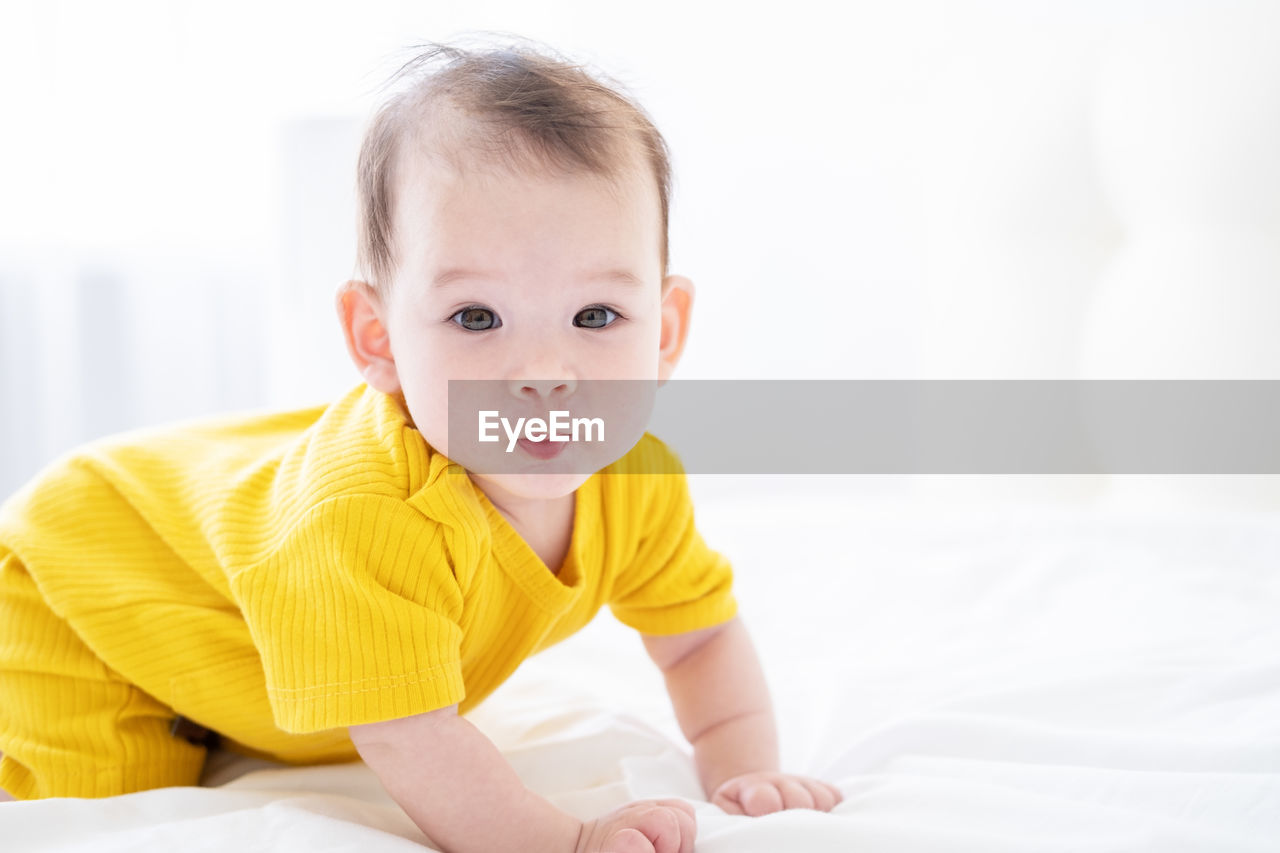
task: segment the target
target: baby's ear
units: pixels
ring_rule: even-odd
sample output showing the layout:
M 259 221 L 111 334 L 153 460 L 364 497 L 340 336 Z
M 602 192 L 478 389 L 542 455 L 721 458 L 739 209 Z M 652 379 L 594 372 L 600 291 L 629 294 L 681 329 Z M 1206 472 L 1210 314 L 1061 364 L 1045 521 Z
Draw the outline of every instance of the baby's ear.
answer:
M 661 333 L 659 345 L 659 383 L 664 383 L 672 374 L 683 351 L 688 332 L 695 292 L 694 283 L 685 276 L 671 275 L 665 278 L 662 284 L 661 311 Z
M 382 302 L 370 284 L 359 280 L 349 280 L 340 285 L 336 294 L 335 307 L 345 336 L 348 352 L 357 368 L 370 386 L 385 393 L 394 394 L 400 391 L 400 385 L 390 345 L 389 336 L 383 319 L 385 312 Z

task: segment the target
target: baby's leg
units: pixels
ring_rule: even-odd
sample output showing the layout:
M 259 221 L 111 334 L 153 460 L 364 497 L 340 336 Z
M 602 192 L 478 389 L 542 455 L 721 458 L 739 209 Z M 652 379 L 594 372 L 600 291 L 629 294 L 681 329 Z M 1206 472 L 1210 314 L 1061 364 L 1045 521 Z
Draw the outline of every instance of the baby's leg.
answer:
M 16 800 L 49 797 L 102 797 L 162 786 L 197 784 L 206 750 L 169 734 L 173 711 L 108 668 L 64 621 L 48 607 L 30 575 L 13 554 L 0 547 L 0 709 L 0 789 Z

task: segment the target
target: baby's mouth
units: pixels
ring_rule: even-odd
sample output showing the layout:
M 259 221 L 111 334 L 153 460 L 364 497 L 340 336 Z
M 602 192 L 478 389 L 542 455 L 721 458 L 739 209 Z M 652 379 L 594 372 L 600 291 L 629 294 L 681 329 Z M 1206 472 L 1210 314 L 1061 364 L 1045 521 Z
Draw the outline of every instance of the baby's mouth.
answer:
M 563 441 L 553 441 L 549 439 L 539 441 L 535 441 L 522 436 L 516 443 L 522 450 L 535 458 L 542 460 L 548 460 L 556 457 L 563 451 L 569 442 Z

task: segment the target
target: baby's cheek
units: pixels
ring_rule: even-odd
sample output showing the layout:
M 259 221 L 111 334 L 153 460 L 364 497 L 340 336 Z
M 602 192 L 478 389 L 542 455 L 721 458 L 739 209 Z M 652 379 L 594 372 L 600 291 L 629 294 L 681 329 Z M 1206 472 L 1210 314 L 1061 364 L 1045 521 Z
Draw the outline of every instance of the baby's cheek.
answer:
M 432 447 L 443 454 L 448 455 L 449 403 L 448 384 L 447 380 L 432 379 L 431 381 L 401 382 L 404 399 L 412 424 Z

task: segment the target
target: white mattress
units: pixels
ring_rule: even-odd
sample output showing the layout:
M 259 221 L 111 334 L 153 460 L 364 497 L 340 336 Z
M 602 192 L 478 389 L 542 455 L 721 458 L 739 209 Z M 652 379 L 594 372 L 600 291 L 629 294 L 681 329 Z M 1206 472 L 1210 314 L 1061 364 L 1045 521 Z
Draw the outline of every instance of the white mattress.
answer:
M 759 818 L 727 816 L 705 802 L 656 670 L 633 633 L 604 613 L 581 634 L 531 660 L 469 718 L 496 741 L 528 786 L 579 817 L 595 816 L 636 798 L 684 796 L 698 807 L 700 853 L 770 851 L 946 852 L 1179 851 L 1280 851 L 1280 519 L 1259 513 L 1136 515 L 1060 509 L 992 509 L 948 516 L 900 501 L 874 506 L 847 498 L 749 493 L 700 505 L 698 519 L 707 539 L 734 559 L 743 616 L 759 648 L 775 696 L 785 768 L 836 781 L 847 798 L 832 814 L 798 810 Z M 80 851 L 206 849 L 246 851 L 419 850 L 425 840 L 362 764 L 293 769 L 223 754 L 211 762 L 204 787 L 157 790 L 104 800 L 48 800 L 0 805 L 0 840 L 6 850 Z

